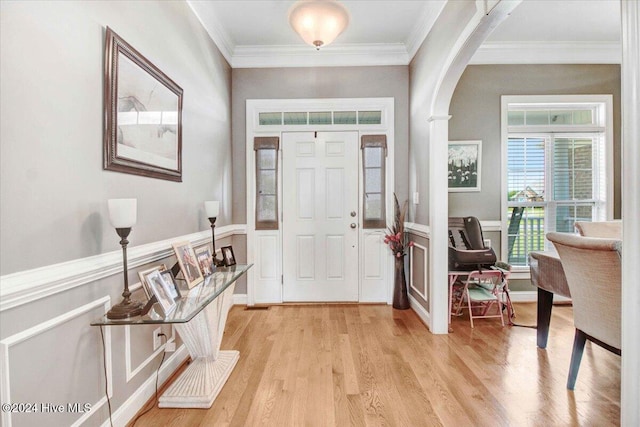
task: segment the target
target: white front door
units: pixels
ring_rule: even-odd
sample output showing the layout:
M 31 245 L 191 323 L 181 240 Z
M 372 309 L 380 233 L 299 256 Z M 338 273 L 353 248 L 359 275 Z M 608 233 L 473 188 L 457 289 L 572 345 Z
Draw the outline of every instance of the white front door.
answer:
M 358 301 L 358 236 L 359 232 L 358 185 L 359 170 L 358 161 L 358 132 L 317 132 L 317 137 L 311 132 L 285 132 L 282 138 L 283 162 L 283 296 L 284 302 L 303 301 Z

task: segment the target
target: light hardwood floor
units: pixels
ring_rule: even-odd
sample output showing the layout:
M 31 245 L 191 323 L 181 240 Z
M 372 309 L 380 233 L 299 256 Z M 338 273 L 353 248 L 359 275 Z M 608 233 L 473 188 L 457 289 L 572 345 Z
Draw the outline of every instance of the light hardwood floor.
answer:
M 138 420 L 135 426 L 365 426 L 599 426 L 618 425 L 620 413 L 620 358 L 587 341 L 575 392 L 566 391 L 566 381 L 574 333 L 571 306 L 554 306 L 547 350 L 536 348 L 536 329 L 510 326 L 502 328 L 499 319 L 478 319 L 472 331 L 466 315 L 453 319 L 452 332 L 447 336 L 432 335 L 412 310 L 398 311 L 384 305 L 271 306 L 268 310 L 249 310 L 236 306 L 230 312 L 222 345 L 222 349 L 238 349 L 241 359 L 211 409 L 153 409 Z M 535 324 L 536 303 L 516 304 L 516 323 Z

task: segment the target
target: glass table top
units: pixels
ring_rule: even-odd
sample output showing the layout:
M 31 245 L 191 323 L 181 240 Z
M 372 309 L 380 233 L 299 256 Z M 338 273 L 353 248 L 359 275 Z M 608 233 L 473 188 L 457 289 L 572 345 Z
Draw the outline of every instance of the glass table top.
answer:
M 185 323 L 189 321 L 199 313 L 205 307 L 219 296 L 239 278 L 251 268 L 253 264 L 245 265 L 238 264 L 230 267 L 218 267 L 213 274 L 205 277 L 204 281 L 188 290 L 181 290 L 182 296 L 176 300 L 176 306 L 165 316 L 162 315 L 162 310 L 159 309 L 158 303 L 154 304 L 147 314 L 124 319 L 108 319 L 105 315 L 92 322 L 91 326 L 131 325 L 140 324 Z

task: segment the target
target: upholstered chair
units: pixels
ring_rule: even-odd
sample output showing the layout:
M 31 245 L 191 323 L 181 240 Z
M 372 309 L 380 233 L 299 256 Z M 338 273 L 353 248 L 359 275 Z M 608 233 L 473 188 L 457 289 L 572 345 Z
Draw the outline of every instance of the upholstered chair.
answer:
M 614 221 L 590 222 L 583 222 L 581 221 L 575 222 L 575 227 L 581 236 L 616 239 L 622 239 L 622 220 L 612 220 Z
M 621 240 L 586 237 L 563 233 L 548 233 L 547 237 L 555 246 L 560 257 L 572 298 L 575 335 L 567 386 L 570 391 L 574 389 L 585 344 L 587 339 L 616 354 L 621 355 Z

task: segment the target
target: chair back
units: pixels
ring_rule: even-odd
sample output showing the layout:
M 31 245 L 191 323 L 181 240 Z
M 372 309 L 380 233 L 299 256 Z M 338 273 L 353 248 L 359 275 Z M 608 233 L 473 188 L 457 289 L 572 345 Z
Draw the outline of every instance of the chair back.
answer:
M 615 220 L 613 221 L 589 222 L 579 221 L 575 222 L 575 226 L 581 236 L 616 239 L 622 239 L 622 220 Z
M 553 243 L 559 254 L 569 287 L 573 303 L 574 324 L 576 328 L 608 345 L 621 349 L 621 241 L 617 239 L 609 239 L 585 237 L 571 234 L 555 233 L 547 233 L 547 238 Z

